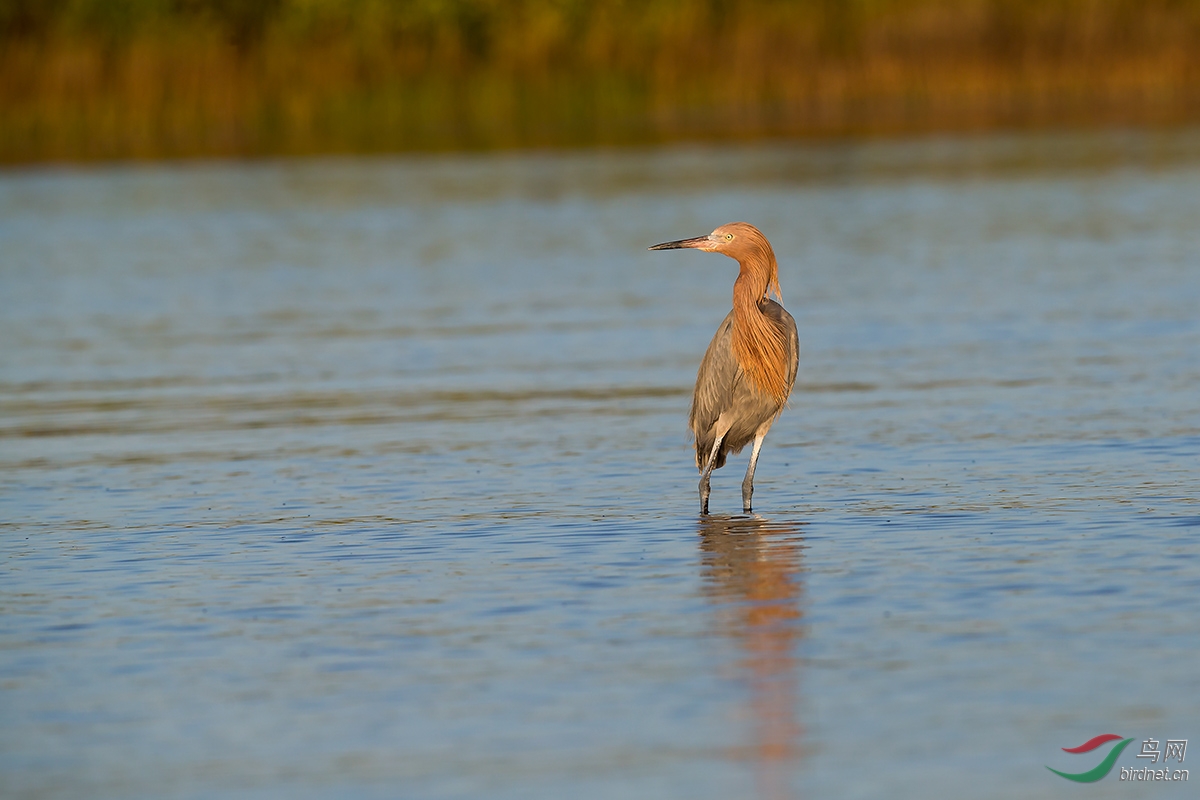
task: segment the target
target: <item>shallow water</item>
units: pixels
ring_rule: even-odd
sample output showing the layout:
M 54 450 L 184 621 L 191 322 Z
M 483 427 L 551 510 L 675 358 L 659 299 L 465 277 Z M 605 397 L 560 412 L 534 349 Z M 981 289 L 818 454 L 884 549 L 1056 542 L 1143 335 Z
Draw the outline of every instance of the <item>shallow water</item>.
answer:
M 23 798 L 252 797 L 1061 797 L 1194 797 L 1195 783 L 1131 787 L 1114 773 L 1082 791 L 1046 770 L 1087 771 L 1102 755 L 1061 752 L 1103 732 L 1136 738 L 1117 765 L 1143 768 L 1142 739 L 1200 738 L 1200 488 L 1200 134 L 1189 132 L 395 159 L 295 161 L 0 173 L 0 795 Z M 714 476 L 712 517 L 699 518 L 685 419 L 697 362 L 728 305 L 735 264 L 712 254 L 644 250 L 738 218 L 756 222 L 772 240 L 803 345 L 797 391 L 763 447 L 752 517 L 739 514 L 744 454 Z

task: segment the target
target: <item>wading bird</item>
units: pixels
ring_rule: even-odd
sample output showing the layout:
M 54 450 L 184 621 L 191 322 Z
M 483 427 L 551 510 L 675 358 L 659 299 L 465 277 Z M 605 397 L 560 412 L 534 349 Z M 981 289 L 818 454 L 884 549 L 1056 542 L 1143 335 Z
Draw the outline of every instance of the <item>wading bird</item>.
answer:
M 750 512 L 754 473 L 763 439 L 785 405 L 796 379 L 799 351 L 797 331 L 793 317 L 782 307 L 777 262 L 770 243 L 756 227 L 742 221 L 720 226 L 708 235 L 654 245 L 649 250 L 690 248 L 727 255 L 739 262 L 740 271 L 733 288 L 733 307 L 715 333 L 698 371 L 688 423 L 695 438 L 696 464 L 701 473 L 699 488 L 702 514 L 707 514 L 711 471 L 724 465 L 728 452 L 738 453 L 753 440 L 753 447 L 742 488 L 743 511 Z M 780 302 L 770 299 L 772 291 Z

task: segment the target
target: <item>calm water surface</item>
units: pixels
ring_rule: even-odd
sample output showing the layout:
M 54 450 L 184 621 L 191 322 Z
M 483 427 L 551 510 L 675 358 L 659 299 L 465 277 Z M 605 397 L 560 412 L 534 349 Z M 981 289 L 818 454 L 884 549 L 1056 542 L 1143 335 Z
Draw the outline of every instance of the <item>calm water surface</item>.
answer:
M 13 798 L 310 797 L 498 798 L 1129 797 L 1193 797 L 1200 783 L 1132 785 L 1117 776 L 1080 788 L 1046 770 L 1087 771 L 1101 756 L 1061 752 L 1109 731 L 1135 739 L 1117 765 L 1136 768 L 1142 739 L 1191 738 L 1186 767 L 1200 768 L 1200 135 L 1194 133 L 202 165 L 0 172 L 0 795 Z M 754 221 L 772 238 L 803 345 L 798 390 L 763 448 L 752 517 L 739 515 L 744 454 L 714 476 L 713 516 L 700 519 L 685 421 L 696 364 L 729 303 L 736 264 L 717 255 L 644 250 L 734 220 Z

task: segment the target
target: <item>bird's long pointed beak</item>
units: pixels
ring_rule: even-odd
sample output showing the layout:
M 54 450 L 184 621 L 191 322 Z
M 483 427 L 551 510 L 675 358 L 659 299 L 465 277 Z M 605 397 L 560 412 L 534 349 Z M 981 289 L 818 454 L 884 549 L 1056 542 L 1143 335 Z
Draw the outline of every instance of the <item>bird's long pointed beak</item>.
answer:
M 702 236 L 657 244 L 648 248 L 648 250 L 660 250 L 689 248 L 698 249 L 702 249 L 711 243 L 709 234 Z

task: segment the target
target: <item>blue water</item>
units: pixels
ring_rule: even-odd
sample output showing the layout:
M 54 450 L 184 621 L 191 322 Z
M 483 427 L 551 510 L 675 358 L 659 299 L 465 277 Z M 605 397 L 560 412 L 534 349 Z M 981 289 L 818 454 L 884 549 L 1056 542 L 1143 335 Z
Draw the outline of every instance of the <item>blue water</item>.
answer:
M 1063 797 L 1193 797 L 1197 781 L 1130 786 L 1118 768 L 1152 766 L 1137 756 L 1145 739 L 1200 739 L 1200 223 L 1200 135 L 1188 131 L 565 153 L 15 170 L 0 175 L 0 796 L 18 798 L 304 797 L 523 798 Z M 644 250 L 736 219 L 755 223 L 772 239 L 803 346 L 797 390 L 764 445 L 751 517 L 738 514 L 745 453 L 714 475 L 711 517 L 701 519 L 685 420 L 697 363 L 729 304 L 736 264 L 717 255 Z M 1081 788 L 1047 771 L 1086 772 L 1108 751 L 1062 753 L 1102 732 L 1135 738 L 1106 779 Z

